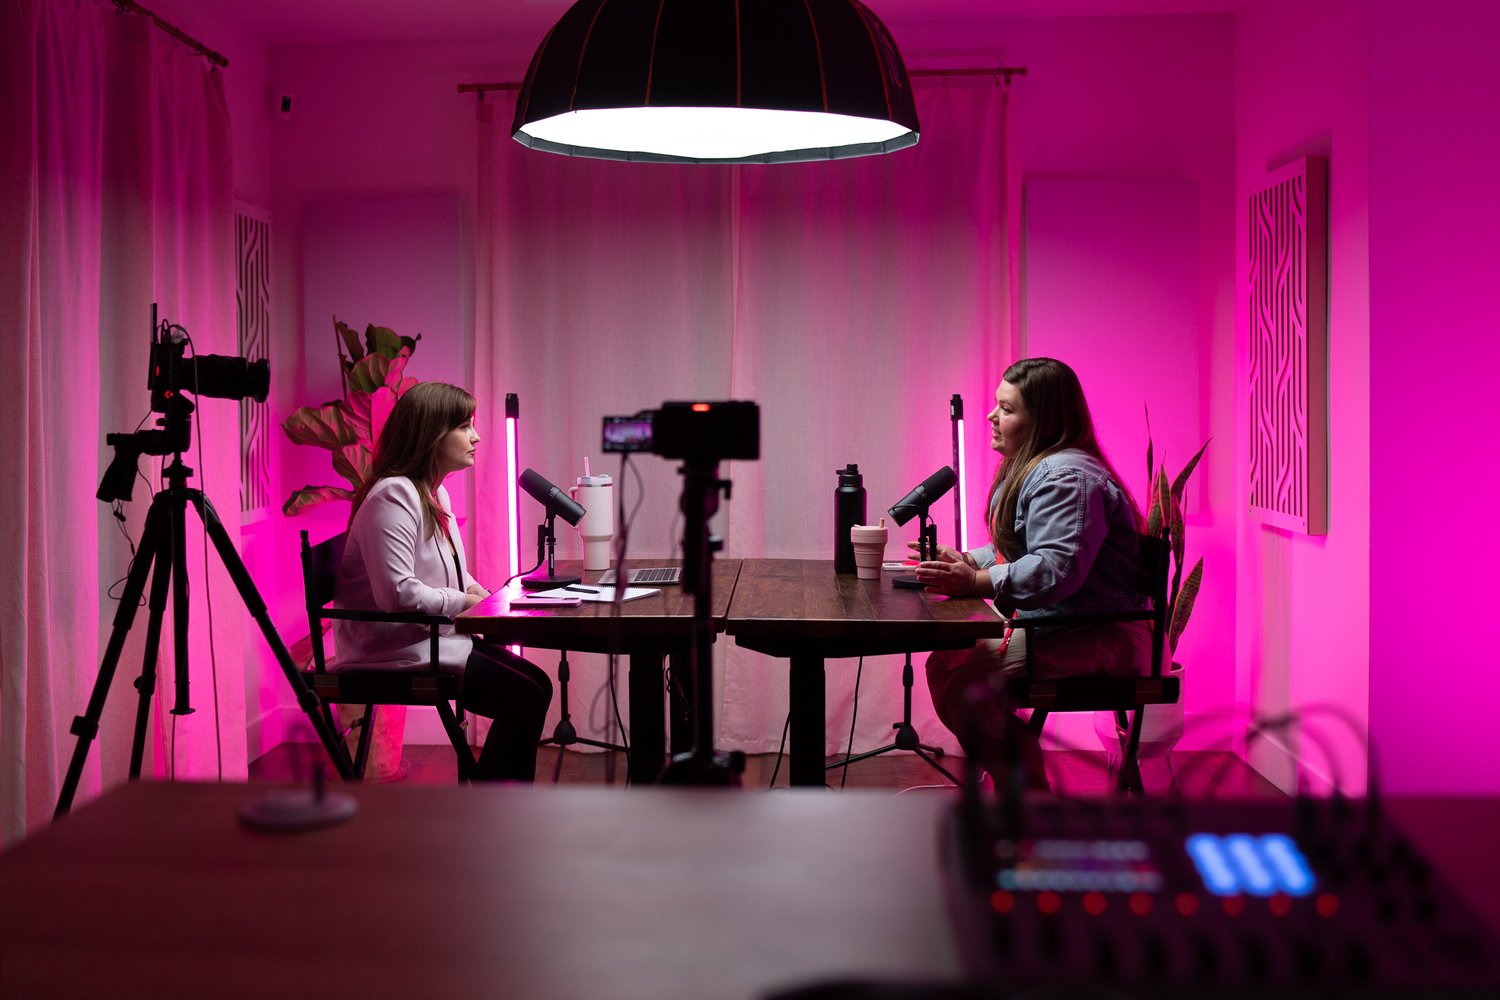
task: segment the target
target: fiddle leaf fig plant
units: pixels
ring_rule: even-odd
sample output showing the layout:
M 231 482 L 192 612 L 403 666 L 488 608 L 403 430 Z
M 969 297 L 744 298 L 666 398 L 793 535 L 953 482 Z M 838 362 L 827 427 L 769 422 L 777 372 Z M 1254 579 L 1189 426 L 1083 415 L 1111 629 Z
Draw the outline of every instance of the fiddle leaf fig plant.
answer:
M 1148 409 L 1146 416 L 1148 439 L 1146 456 L 1150 489 L 1148 494 L 1147 533 L 1159 539 L 1166 533 L 1170 538 L 1172 569 L 1169 597 L 1167 646 L 1174 649 L 1191 615 L 1202 582 L 1204 562 L 1201 556 L 1184 579 L 1185 539 L 1185 522 L 1182 505 L 1186 486 L 1211 441 L 1206 441 L 1173 480 L 1169 478 L 1165 461 L 1158 467 L 1154 460 L 1154 445 L 1151 438 Z
M 334 316 L 334 326 L 338 338 L 343 398 L 319 405 L 296 409 L 282 425 L 292 442 L 330 450 L 333 467 L 351 486 L 309 485 L 293 492 L 283 506 L 283 514 L 297 515 L 329 501 L 351 500 L 370 474 L 375 442 L 397 399 L 419 381 L 405 375 L 405 368 L 421 337 L 402 337 L 389 328 L 368 325 L 362 336 Z

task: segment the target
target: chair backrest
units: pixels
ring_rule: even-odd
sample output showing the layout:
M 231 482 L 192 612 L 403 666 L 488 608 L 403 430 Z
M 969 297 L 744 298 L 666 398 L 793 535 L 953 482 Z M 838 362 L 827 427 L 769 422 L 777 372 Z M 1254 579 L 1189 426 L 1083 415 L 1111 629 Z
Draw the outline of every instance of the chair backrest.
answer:
M 1165 534 L 1160 538 L 1144 533 L 1140 536 L 1141 561 L 1147 577 L 1147 593 L 1152 602 L 1152 677 L 1162 677 L 1166 637 L 1168 625 L 1169 599 L 1168 591 L 1171 559 L 1171 543 L 1169 535 Z
M 308 532 L 304 529 L 301 534 L 301 557 L 306 605 L 315 669 L 321 673 L 326 667 L 323 640 L 323 609 L 335 596 L 337 573 L 342 560 L 347 538 L 347 533 L 340 533 L 316 545 L 311 545 Z

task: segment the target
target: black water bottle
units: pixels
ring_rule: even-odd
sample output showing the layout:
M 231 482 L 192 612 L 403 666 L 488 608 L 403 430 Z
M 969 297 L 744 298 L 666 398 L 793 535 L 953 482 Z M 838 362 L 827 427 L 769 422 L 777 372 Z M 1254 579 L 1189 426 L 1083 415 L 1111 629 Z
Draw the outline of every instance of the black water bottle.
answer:
M 837 470 L 838 484 L 835 494 L 835 527 L 834 566 L 836 574 L 856 574 L 856 564 L 850 530 L 852 526 L 864 524 L 866 516 L 866 492 L 863 486 L 862 477 L 856 464 L 850 464 L 841 470 Z

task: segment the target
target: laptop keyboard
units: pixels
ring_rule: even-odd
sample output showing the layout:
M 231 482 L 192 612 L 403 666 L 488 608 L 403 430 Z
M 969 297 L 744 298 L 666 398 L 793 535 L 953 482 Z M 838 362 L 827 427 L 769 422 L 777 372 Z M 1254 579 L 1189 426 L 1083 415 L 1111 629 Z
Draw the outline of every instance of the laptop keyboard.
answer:
M 628 577 L 628 585 L 667 585 L 681 583 L 681 567 L 649 567 L 629 570 Z M 598 582 L 602 585 L 613 585 L 616 578 L 616 570 L 610 569 L 603 573 Z

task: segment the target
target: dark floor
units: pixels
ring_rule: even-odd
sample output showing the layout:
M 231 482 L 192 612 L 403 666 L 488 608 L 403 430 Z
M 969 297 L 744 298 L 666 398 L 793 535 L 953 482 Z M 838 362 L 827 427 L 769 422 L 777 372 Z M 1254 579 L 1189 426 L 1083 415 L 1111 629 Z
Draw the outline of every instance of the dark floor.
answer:
M 1282 793 L 1237 757 L 1228 751 L 1175 751 L 1169 761 L 1158 759 L 1142 761 L 1143 780 L 1149 793 L 1177 793 L 1196 798 L 1219 796 L 1277 796 Z M 850 765 L 845 779 L 841 768 L 828 771 L 828 785 L 835 787 L 887 789 L 895 793 L 914 788 L 945 784 L 947 779 L 914 754 L 890 753 Z M 1069 795 L 1105 795 L 1113 788 L 1103 751 L 1050 751 L 1046 756 L 1052 790 Z M 626 772 L 623 756 L 612 753 L 563 752 L 558 783 L 572 785 L 624 785 Z M 289 743 L 277 747 L 249 765 L 250 780 L 284 781 L 306 774 L 310 761 L 323 758 L 321 747 Z M 457 766 L 450 746 L 406 746 L 402 756 L 408 769 L 401 781 L 416 784 L 455 784 Z M 778 771 L 775 753 L 748 756 L 743 782 L 746 788 L 766 788 L 787 786 L 788 778 L 784 760 Z M 538 784 L 551 781 L 560 751 L 550 746 L 540 748 L 537 768 Z M 946 756 L 941 763 L 955 774 L 962 776 L 963 760 Z M 829 764 L 841 762 L 842 757 L 830 757 Z

